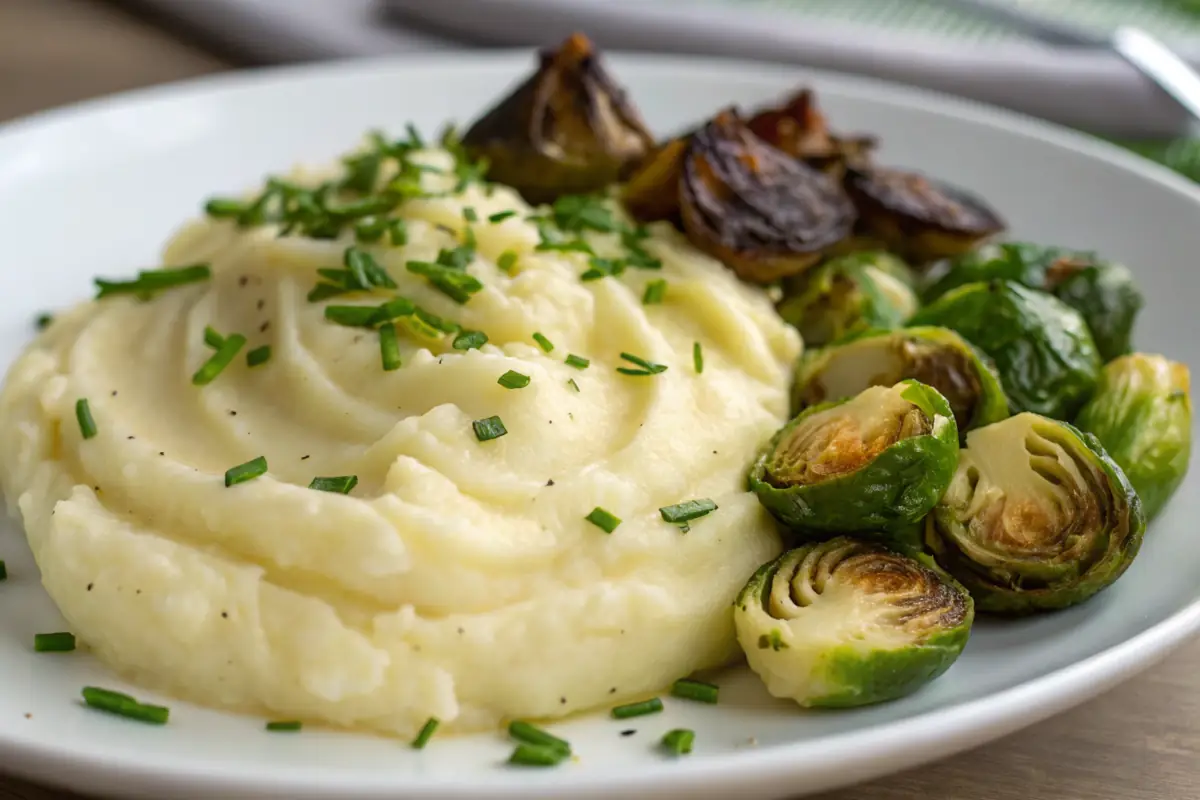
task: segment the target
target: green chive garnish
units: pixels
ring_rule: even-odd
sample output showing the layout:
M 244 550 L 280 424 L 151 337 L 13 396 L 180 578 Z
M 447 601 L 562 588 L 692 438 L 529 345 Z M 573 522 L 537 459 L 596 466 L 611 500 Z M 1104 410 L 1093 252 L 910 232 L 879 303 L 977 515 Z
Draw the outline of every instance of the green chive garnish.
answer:
M 492 440 L 503 436 L 508 433 L 499 415 L 487 418 L 473 421 L 472 424 L 476 438 L 481 442 Z
M 693 344 L 693 358 L 695 373 L 700 374 L 703 372 L 704 364 L 703 354 L 701 345 L 698 341 Z
M 606 533 L 610 534 L 621 524 L 622 520 L 601 507 L 597 507 L 584 518 L 588 521 L 600 528 Z
M 69 632 L 56 632 L 52 633 L 39 633 L 34 636 L 34 651 L 39 652 L 70 652 L 76 650 L 76 643 L 75 636 Z
M 406 220 L 399 218 L 389 220 L 388 226 L 389 240 L 392 245 L 397 247 L 407 245 L 408 239 Z
M 464 331 L 457 335 L 452 344 L 453 348 L 459 350 L 477 349 L 487 342 L 488 338 L 486 334 L 480 331 Z
M 193 385 L 205 385 L 212 382 L 233 360 L 247 341 L 243 335 L 235 333 L 225 338 L 210 358 L 197 370 L 192 379 Z
M 430 284 L 459 304 L 466 304 L 473 295 L 484 288 L 481 282 L 461 269 L 438 263 L 418 261 L 407 261 L 406 268 L 409 272 L 426 277 Z
M 495 213 L 488 216 L 488 221 L 493 224 L 501 222 L 514 216 L 518 213 L 514 210 L 507 210 Z
M 711 499 L 702 499 L 692 500 L 659 509 L 663 520 L 670 523 L 685 523 L 703 516 L 719 508 Z
M 662 745 L 668 750 L 676 755 L 681 755 L 688 754 L 692 751 L 695 735 L 693 731 L 688 729 L 674 729 L 665 734 L 662 739 Z
M 567 384 L 573 388 L 575 392 L 581 392 L 580 388 L 575 380 L 573 378 L 568 379 Z
M 214 197 L 210 199 L 205 203 L 204 210 L 207 215 L 214 218 L 231 218 L 238 217 L 247 211 L 248 204 L 242 201 L 234 199 Z
M 165 707 L 141 703 L 129 695 L 97 687 L 83 687 L 82 694 L 85 703 L 90 707 L 143 722 L 161 725 L 168 723 L 169 709 Z
M 368 290 L 372 287 L 396 288 L 395 282 L 383 267 L 366 251 L 356 247 L 349 247 L 344 253 L 343 262 L 347 272 L 352 279 L 355 287 Z
M 663 279 L 648 281 L 645 288 L 643 298 L 643 304 L 647 305 L 656 304 L 661 304 L 664 300 L 668 283 Z
M 535 332 L 532 337 L 533 339 L 544 352 L 548 353 L 554 350 L 554 345 L 544 335 L 539 332 Z
M 414 749 L 423 749 L 437 729 L 440 723 L 438 719 L 431 717 L 424 723 L 417 736 L 410 745 Z
M 302 722 L 293 720 L 284 720 L 282 721 L 270 721 L 265 724 L 265 730 L 273 732 L 299 732 L 302 728 Z
M 364 243 L 371 243 L 376 242 L 381 239 L 390 221 L 385 217 L 368 217 L 359 221 L 355 226 L 355 237 L 357 242 Z
M 570 755 L 571 748 L 569 743 L 532 724 L 520 720 L 511 722 L 508 728 L 509 735 L 514 739 L 527 744 L 559 750 L 566 755 Z
M 622 374 L 640 376 L 658 374 L 667 370 L 668 366 L 648 361 L 640 357 L 627 353 L 622 352 L 619 357 L 634 364 L 638 367 L 636 368 L 618 367 L 617 371 Z
M 565 360 L 565 363 L 569 366 L 579 369 L 586 369 L 590 364 L 590 360 L 570 353 Z
M 264 345 L 247 352 L 247 363 L 249 367 L 254 367 L 259 366 L 265 363 L 270 359 L 271 353 L 271 347 L 268 345 Z
M 91 413 L 87 398 L 81 398 L 76 401 L 75 411 L 82 437 L 86 440 L 94 437 L 97 433 L 97 429 Z
M 518 259 L 518 254 L 510 250 L 502 253 L 496 261 L 498 269 L 510 274 Z
M 347 494 L 358 484 L 358 478 L 354 475 L 347 476 L 327 477 L 314 477 L 307 488 L 316 490 L 334 493 Z
M 220 348 L 224 341 L 224 337 L 211 326 L 206 326 L 204 330 L 203 339 L 205 344 L 211 348 L 216 349 Z
M 388 322 L 380 327 L 379 331 L 382 367 L 384 371 L 393 371 L 401 367 L 401 360 L 396 328 L 394 323 Z
M 614 707 L 611 712 L 613 717 L 617 719 L 626 719 L 661 712 L 663 709 L 662 701 L 656 697 L 645 701 Z
M 347 293 L 349 290 L 339 285 L 324 283 L 318 283 L 307 295 L 307 301 L 314 303 Z
M 509 758 L 509 763 L 513 765 L 547 767 L 556 766 L 569 756 L 558 749 L 523 743 L 517 746 Z
M 266 473 L 268 469 L 267 460 L 263 455 L 237 466 L 231 468 L 226 471 L 224 479 L 225 486 L 229 487 L 252 480 Z
M 671 695 L 678 697 L 713 704 L 718 702 L 719 687 L 710 683 L 688 679 L 679 679 L 672 685 Z
M 478 222 L 478 216 L 476 210 L 472 207 L 465 207 L 462 211 L 462 216 L 466 222 Z
M 345 326 L 354 327 L 371 327 L 378 319 L 378 308 L 370 306 L 345 306 L 331 305 L 325 307 L 324 314 L 325 318 L 331 322 Z
M 518 389 L 523 388 L 529 385 L 531 381 L 530 377 L 521 373 L 510 370 L 498 378 L 497 383 L 502 386 L 508 389 Z
M 53 321 L 53 317 L 50 313 L 44 312 L 37 315 L 35 319 L 35 326 L 37 330 L 41 331 L 46 329 Z
M 6 563 L 2 560 L 0 560 L 0 581 L 7 580 L 8 575 L 7 570 Z
M 140 271 L 136 279 L 125 281 L 112 281 L 98 278 L 94 280 L 98 290 L 97 299 L 119 294 L 135 294 L 144 299 L 159 291 L 174 287 L 208 279 L 211 275 L 210 267 L 205 263 L 180 268 Z

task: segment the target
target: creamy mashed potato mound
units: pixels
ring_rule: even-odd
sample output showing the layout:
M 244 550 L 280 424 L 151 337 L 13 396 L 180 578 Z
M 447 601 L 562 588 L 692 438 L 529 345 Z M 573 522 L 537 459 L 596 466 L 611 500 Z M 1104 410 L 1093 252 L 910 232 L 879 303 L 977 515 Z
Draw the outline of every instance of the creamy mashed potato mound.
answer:
M 777 316 L 764 290 L 745 285 L 666 226 L 654 226 L 644 245 L 663 265 L 584 282 L 587 254 L 540 251 L 531 209 L 511 190 L 470 185 L 460 192 L 408 201 L 396 214 L 407 219 L 407 245 L 365 244 L 399 288 L 310 303 L 319 268 L 339 268 L 353 235 L 323 241 L 205 218 L 189 224 L 165 247 L 165 266 L 208 262 L 212 278 L 141 298 L 124 295 L 85 303 L 59 315 L 12 366 L 0 399 L 0 478 L 11 512 L 20 513 L 45 586 L 83 645 L 137 683 L 203 704 L 409 736 L 430 716 L 454 730 L 480 729 L 513 717 L 550 718 L 638 697 L 737 656 L 730 603 L 749 575 L 781 549 L 772 522 L 744 483 L 754 453 L 787 417 L 789 373 L 802 344 Z M 328 303 L 377 305 L 398 292 L 432 312 L 490 337 L 482 348 L 465 351 L 400 330 L 401 369 L 383 371 L 377 332 L 334 324 L 322 315 Z M 461 306 L 404 266 L 461 244 L 469 224 L 477 247 L 467 271 L 485 286 Z M 194 386 L 191 376 L 214 351 L 204 343 L 205 327 L 246 336 L 249 343 L 210 385 Z M 660 518 L 659 507 L 709 497 L 720 507 L 684 531 Z M 227 489 L 225 470 L 262 455 L 268 473 Z M 620 374 L 622 351 L 668 367 L 650 377 Z M 358 476 L 348 496 L 307 488 L 314 476 Z M 508 435 L 479 442 L 471 422 L 501 416 Z M 87 398 L 98 433 L 84 440 L 74 410 L 78 399 Z M 623 520 L 610 535 L 584 519 L 597 506 Z M 643 305 L 643 290 L 655 278 L 669 282 L 664 303 Z M 509 390 L 496 381 L 510 369 L 531 377 L 527 387 Z M 598 253 L 619 245 L 615 234 L 588 234 Z M 251 369 L 245 353 L 266 344 L 270 361 Z M 339 173 L 307 169 L 290 177 L 309 184 Z M 449 190 L 452 177 L 428 173 L 424 185 Z M 510 275 L 496 264 L 506 250 L 519 254 Z M 568 353 L 591 359 L 586 370 L 564 364 Z M 426 162 L 446 166 L 448 154 L 429 150 Z M 693 343 L 703 347 L 703 372 L 693 366 Z M 493 224 L 486 217 L 511 208 L 517 215 Z M 555 346 L 547 354 L 532 339 L 537 331 Z

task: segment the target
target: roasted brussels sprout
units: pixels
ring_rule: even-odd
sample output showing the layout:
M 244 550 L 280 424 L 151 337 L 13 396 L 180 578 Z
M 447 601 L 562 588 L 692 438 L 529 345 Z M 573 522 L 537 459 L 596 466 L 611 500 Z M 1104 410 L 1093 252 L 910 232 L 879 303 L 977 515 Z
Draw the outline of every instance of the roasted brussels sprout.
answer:
M 937 327 L 917 327 L 894 331 L 871 332 L 844 343 L 806 353 L 798 366 L 793 393 L 793 412 L 797 413 L 811 406 L 851 397 L 874 385 L 890 386 L 903 379 L 912 379 L 935 388 L 947 401 L 954 414 L 960 436 L 973 429 L 1008 417 L 1008 402 L 994 369 L 986 357 L 953 330 Z
M 1104 369 L 1097 392 L 1080 413 L 1076 423 L 1079 428 L 1096 436 L 1112 458 L 1123 470 L 1137 492 L 1148 520 L 1156 516 L 1179 486 L 1189 466 L 1191 447 L 1191 419 L 1190 373 L 1186 366 L 1157 355 L 1134 354 L 1113 360 Z
M 864 229 L 887 244 L 888 248 L 919 264 L 957 255 L 970 250 L 984 240 L 1004 230 L 1006 225 L 999 215 L 981 200 L 964 191 L 916 173 L 880 167 L 851 169 L 846 173 L 845 186 L 857 209 Z
M 636 109 L 626 100 L 623 90 L 609 77 L 588 38 L 576 33 L 554 50 L 541 53 L 538 71 L 469 127 L 461 142 L 473 158 L 485 157 L 490 165 L 488 178 L 515 188 L 531 203 L 550 202 L 560 195 L 595 192 L 618 180 L 628 165 L 644 157 L 655 143 Z
M 690 140 L 688 136 L 669 140 L 660 146 L 635 168 L 622 190 L 622 200 L 630 214 L 636 219 L 643 222 L 666 220 L 676 221 L 679 215 L 679 187 L 682 174 L 682 164 Z
M 761 677 L 772 696 L 793 699 L 802 706 L 840 708 L 866 705 L 906 696 L 944 673 L 957 659 L 968 640 L 974 615 L 973 600 L 959 584 L 938 569 L 875 544 L 839 537 L 823 542 L 806 544 L 759 568 L 735 600 L 734 617 L 738 639 L 752 669 Z
M 971 282 L 1001 279 L 1015 281 L 1028 287 L 1048 291 L 1081 313 L 1091 332 L 1102 360 L 1107 361 L 1130 352 L 1132 331 L 1143 300 L 1129 270 L 1120 264 L 1099 259 L 1093 254 L 1027 243 L 1002 243 L 987 245 L 949 262 L 945 271 L 922 292 L 927 303 L 931 302 L 953 288 Z
M 680 201 L 684 229 L 692 243 L 725 263 L 744 280 L 766 284 L 811 268 L 829 250 L 851 234 L 855 218 L 853 205 L 833 180 L 758 139 L 731 109 L 719 114 L 690 138 L 681 166 Z
M 918 300 L 911 287 L 907 266 L 898 258 L 882 252 L 868 252 L 838 257 L 819 267 L 785 282 L 783 300 L 777 305 L 780 315 L 799 330 L 807 346 L 819 347 L 868 329 L 892 329 L 900 327 L 918 308 Z
M 815 95 L 811 90 L 804 89 L 789 98 L 783 105 L 759 110 L 748 121 L 748 126 L 755 135 L 791 156 L 838 178 L 843 175 L 847 166 L 866 166 L 877 143 L 876 138 L 864 136 L 843 138 L 831 133 L 825 117 L 817 107 Z
M 1095 438 L 1065 423 L 1027 412 L 969 433 L 953 481 L 926 522 L 926 543 L 940 564 L 969 589 L 980 611 L 1018 614 L 1065 607 L 1082 602 L 1116 581 L 1136 556 L 1144 534 L 1145 520 L 1139 499 L 1128 479 Z
M 895 535 L 891 539 L 908 545 L 911 526 L 932 510 L 954 474 L 958 456 L 958 431 L 948 403 L 937 391 L 915 381 L 903 381 L 891 387 L 870 387 L 851 399 L 818 405 L 804 411 L 776 434 L 751 468 L 749 483 L 763 505 L 794 534 L 802 538 L 809 535 L 876 530 Z
M 1078 312 L 1051 296 L 1010 281 L 992 281 L 967 284 L 952 290 L 933 303 L 919 310 L 909 322 L 914 326 L 931 325 L 951 328 L 981 349 L 994 363 L 1014 411 L 1030 411 L 1059 419 L 1071 419 L 1093 392 L 1099 376 L 1101 361 L 1086 324 Z

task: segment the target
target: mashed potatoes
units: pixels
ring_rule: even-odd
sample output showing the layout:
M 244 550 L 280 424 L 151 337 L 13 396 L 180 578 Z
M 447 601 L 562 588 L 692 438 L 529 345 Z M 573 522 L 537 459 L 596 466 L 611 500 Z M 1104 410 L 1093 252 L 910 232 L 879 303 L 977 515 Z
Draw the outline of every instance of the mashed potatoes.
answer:
M 453 729 L 478 729 L 511 717 L 553 717 L 653 692 L 696 669 L 724 663 L 737 653 L 729 604 L 750 573 L 780 550 L 773 524 L 745 485 L 745 470 L 757 449 L 786 418 L 788 377 L 801 345 L 765 297 L 662 226 L 643 244 L 663 265 L 583 282 L 587 254 L 536 250 L 540 237 L 527 206 L 510 190 L 471 187 L 406 203 L 407 245 L 365 245 L 399 287 L 311 303 L 319 268 L 338 268 L 354 236 L 319 240 L 207 219 L 187 225 L 166 248 L 164 264 L 209 263 L 212 278 L 138 299 L 127 295 L 89 302 L 59 316 L 11 368 L 0 401 L 0 479 L 11 509 L 20 513 L 47 589 L 82 642 L 111 666 L 143 684 L 199 703 L 409 735 L 432 715 Z M 483 347 L 466 350 L 401 329 L 399 370 L 383 371 L 378 333 L 326 320 L 329 303 L 377 305 L 398 292 L 431 312 L 489 336 Z M 484 287 L 461 305 L 405 266 L 461 244 L 472 229 L 476 252 L 468 270 Z M 214 352 L 204 341 L 206 326 L 224 335 L 242 333 L 249 343 L 210 384 L 197 386 L 191 376 Z M 659 507 L 710 497 L 719 507 L 684 531 L 660 517 Z M 227 488 L 225 471 L 262 455 L 268 473 Z M 313 477 L 353 476 L 359 481 L 348 495 L 308 488 Z M 653 375 L 620 374 L 623 352 L 668 367 Z M 472 422 L 498 415 L 508 434 L 481 442 Z M 97 434 L 85 440 L 74 411 L 79 398 L 88 400 Z M 598 506 L 623 520 L 610 534 L 584 518 Z M 663 303 L 643 305 L 646 284 L 666 279 Z M 268 362 L 248 367 L 246 353 L 265 344 L 272 349 Z M 510 370 L 530 378 L 525 388 L 507 388 L 497 380 Z M 588 234 L 598 253 L 616 246 L 614 234 Z M 426 173 L 424 185 L 448 190 L 451 177 Z M 569 353 L 591 360 L 584 370 L 564 363 Z M 692 362 L 697 341 L 704 357 L 702 374 Z M 511 208 L 516 215 L 494 223 L 487 217 Z M 425 157 L 445 166 L 445 153 Z

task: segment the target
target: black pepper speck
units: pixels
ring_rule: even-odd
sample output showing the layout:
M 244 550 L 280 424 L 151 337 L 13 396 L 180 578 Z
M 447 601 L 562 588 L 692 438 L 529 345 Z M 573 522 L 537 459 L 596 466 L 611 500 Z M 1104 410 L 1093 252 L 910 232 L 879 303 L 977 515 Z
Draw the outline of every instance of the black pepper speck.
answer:
M 238 281 L 238 285 L 241 287 L 245 287 L 249 282 L 249 278 L 246 276 L 241 276 Z
M 553 479 L 549 479 L 546 484 L 547 488 L 555 485 L 555 483 Z
M 256 308 L 258 310 L 262 310 L 265 306 L 265 300 L 261 299 L 257 301 Z
M 270 320 L 263 322 L 259 329 L 260 333 L 265 333 L 268 329 L 270 324 Z
M 637 733 L 637 729 L 627 729 L 622 731 L 621 731 L 620 735 L 624 737 L 632 736 Z
M 94 585 L 93 583 L 89 583 L 86 588 L 88 592 L 92 591 Z

